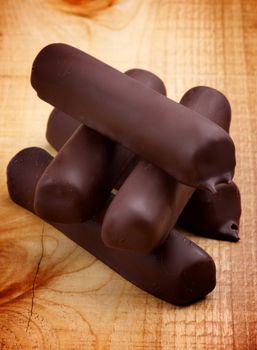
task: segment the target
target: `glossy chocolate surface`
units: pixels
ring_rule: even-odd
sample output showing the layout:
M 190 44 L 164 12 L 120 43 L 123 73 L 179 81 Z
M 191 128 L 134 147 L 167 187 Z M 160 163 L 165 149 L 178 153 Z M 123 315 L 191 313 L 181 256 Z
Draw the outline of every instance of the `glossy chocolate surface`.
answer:
M 215 201 L 216 195 L 204 190 L 197 190 L 190 199 L 179 219 L 179 225 L 184 228 L 195 233 L 197 235 L 201 235 L 210 238 L 221 240 L 237 241 L 239 224 L 241 209 L 241 203 L 239 191 L 236 185 L 229 185 L 230 190 L 226 192 L 226 185 L 218 186 L 219 201 Z M 229 132 L 231 117 L 231 110 L 230 105 L 225 96 L 218 91 L 204 86 L 199 86 L 191 89 L 183 96 L 181 102 L 189 107 L 194 108 L 201 114 L 201 106 L 206 105 L 205 110 L 212 120 Z M 62 146 L 80 124 L 79 122 L 62 112 L 55 109 L 50 115 L 47 128 L 47 139 L 52 146 L 57 149 Z M 116 158 L 111 164 L 113 168 L 112 176 L 117 173 L 123 158 L 123 147 L 118 145 L 120 152 Z M 205 200 L 206 196 L 213 206 L 217 206 L 214 216 L 205 206 Z M 219 212 L 218 206 L 223 206 L 222 199 L 226 195 L 226 202 L 230 203 L 226 211 Z M 108 235 L 105 242 L 110 246 L 115 245 L 120 245 Z M 119 186 L 123 183 L 129 173 L 125 171 L 123 177 L 119 182 Z M 151 228 L 155 230 L 159 227 L 155 221 Z M 116 183 L 115 188 L 119 187 Z M 219 194 L 222 190 L 222 195 Z M 125 235 L 125 230 L 122 234 Z
M 197 301 L 212 291 L 215 286 L 216 280 L 215 264 L 210 256 L 195 244 L 176 231 L 172 231 L 163 245 L 153 253 L 149 253 L 145 254 L 118 250 L 109 248 L 103 244 L 100 233 L 100 224 L 95 221 L 88 221 L 88 222 L 76 224 L 62 224 L 52 223 L 52 225 L 58 229 L 71 239 L 101 260 L 122 276 L 140 288 L 165 301 L 178 305 L 184 305 Z M 33 205 L 35 188 L 38 180 L 49 163 L 53 158 L 45 151 L 35 147 L 26 149 L 18 153 L 10 162 L 7 169 L 8 188 L 11 198 L 18 204 L 33 212 Z
M 219 91 L 213 88 L 206 86 L 196 86 L 187 91 L 183 96 L 180 101 L 180 103 L 189 108 L 197 112 L 206 118 L 210 120 L 215 123 L 222 128 L 229 134 L 229 130 L 231 121 L 231 107 L 229 102 L 225 95 Z
M 169 230 L 174 227 L 183 209 L 193 193 L 194 188 L 183 185 L 152 164 L 140 161 L 122 186 L 106 212 L 102 228 L 102 236 L 103 240 L 108 246 L 121 249 L 125 249 L 144 252 L 151 251 L 160 245 L 165 239 Z M 231 111 L 229 103 L 224 95 L 215 89 L 207 87 L 195 87 L 187 92 L 182 98 L 181 103 L 221 126 L 229 130 L 231 115 Z M 201 210 L 197 217 L 201 221 Z M 214 196 L 211 192 L 208 197 Z
M 51 113 L 48 119 L 46 133 L 46 139 L 55 150 L 59 151 L 68 140 L 78 128 L 79 126 L 84 125 L 75 119 L 55 108 L 54 108 Z
M 104 218 L 102 229 L 102 238 L 105 244 L 110 247 L 140 252 L 151 252 L 156 248 L 164 241 L 168 234 L 170 229 L 174 227 L 179 216 L 193 192 L 194 188 L 182 184 L 178 182 L 158 167 L 141 160 L 123 184 L 108 208 Z
M 213 194 L 205 190 L 197 190 L 190 199 L 178 220 L 180 226 L 199 235 L 220 240 L 226 240 L 235 242 L 239 240 L 239 225 L 241 213 L 241 200 L 239 190 L 235 183 L 229 184 L 221 184 L 216 187 L 217 193 Z M 229 132 L 231 117 L 231 108 L 229 102 L 223 94 L 216 90 L 202 86 L 191 88 L 182 98 L 180 102 L 206 116 Z
M 137 158 L 134 154 L 84 125 L 80 125 L 75 132 L 76 122 L 72 122 L 68 119 L 68 126 L 63 128 L 61 134 L 64 139 L 68 137 L 68 128 L 74 133 L 63 146 L 42 175 L 37 185 L 35 196 L 35 213 L 45 220 L 64 223 L 71 223 L 82 222 L 92 217 L 101 207 L 105 201 L 117 180 L 126 177 L 128 173 L 135 165 Z M 126 72 L 126 74 L 140 81 L 150 88 L 156 89 L 162 93 L 166 93 L 165 87 L 163 83 L 157 76 L 150 72 L 143 70 L 133 69 Z M 56 128 L 55 134 L 57 134 L 55 142 L 60 147 L 60 138 L 58 126 L 55 121 L 56 111 L 51 114 L 47 132 L 47 137 L 53 138 L 53 134 L 51 126 Z M 66 116 L 60 111 L 60 116 L 67 120 Z
M 65 44 L 53 44 L 44 48 L 35 59 L 32 70 L 31 82 L 39 97 L 93 129 L 115 141 L 120 143 L 146 160 L 158 166 L 182 183 L 200 188 L 205 188 L 215 191 L 216 184 L 230 181 L 233 176 L 235 164 L 235 154 L 234 145 L 230 137 L 221 128 L 195 112 L 163 96 L 152 89 L 116 70 L 83 52 Z
M 115 144 L 111 159 L 105 172 L 104 186 L 107 190 L 111 191 L 113 187 L 116 189 L 118 189 L 138 162 L 138 157 L 130 151 L 119 144 Z M 47 140 L 50 144 L 55 150 L 59 151 L 62 147 L 68 140 L 73 134 L 79 126 L 84 125 L 79 122 L 73 118 L 66 114 L 54 108 L 49 117 L 47 125 L 46 136 Z
M 91 217 L 100 206 L 106 196 L 103 190 L 103 186 L 104 174 L 108 165 L 110 160 L 110 156 L 113 151 L 113 143 L 106 138 L 92 130 L 81 125 L 64 145 L 59 152 L 46 169 L 39 180 L 36 187 L 34 207 L 36 214 L 48 221 L 67 223 L 81 222 Z

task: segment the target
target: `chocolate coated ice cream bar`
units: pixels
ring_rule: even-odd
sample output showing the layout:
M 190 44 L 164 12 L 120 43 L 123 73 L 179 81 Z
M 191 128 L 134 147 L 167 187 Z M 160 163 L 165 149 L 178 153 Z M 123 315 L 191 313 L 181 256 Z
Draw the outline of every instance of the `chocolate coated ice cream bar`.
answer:
M 215 186 L 220 183 L 229 182 L 233 176 L 235 164 L 235 151 L 233 142 L 224 130 L 199 114 L 173 101 L 87 54 L 73 47 L 63 44 L 53 44 L 44 48 L 38 55 L 33 63 L 31 82 L 39 97 L 93 129 L 126 147 L 144 159 L 160 167 L 180 182 L 191 186 L 215 191 Z

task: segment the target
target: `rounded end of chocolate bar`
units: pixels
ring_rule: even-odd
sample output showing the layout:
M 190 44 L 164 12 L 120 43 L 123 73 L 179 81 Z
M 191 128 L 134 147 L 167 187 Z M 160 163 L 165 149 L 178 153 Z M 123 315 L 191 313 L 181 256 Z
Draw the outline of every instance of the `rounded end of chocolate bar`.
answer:
M 195 169 L 195 173 L 200 181 L 195 181 L 197 184 L 197 188 L 202 189 L 206 189 L 214 193 L 217 191 L 216 188 L 219 184 L 226 184 L 230 183 L 234 175 L 234 170 L 236 165 L 235 152 L 235 147 L 233 142 L 229 135 L 222 131 L 219 136 L 214 137 L 210 133 L 208 147 L 204 147 L 204 148 L 197 151 L 194 156 L 194 164 L 199 166 Z M 221 132 L 222 130 L 219 126 L 215 125 Z
M 68 45 L 60 43 L 52 43 L 42 48 L 35 58 L 32 66 L 31 77 L 31 84 L 33 88 L 37 91 L 38 85 L 38 75 L 40 74 L 40 77 L 43 78 L 44 74 L 39 73 L 39 71 L 38 67 L 40 67 L 42 63 L 43 67 L 43 68 L 47 68 L 48 62 L 49 60 L 48 55 L 50 55 L 50 57 L 52 53 L 57 61 L 59 57 L 57 53 L 59 49 L 61 55 L 61 51 L 65 51 L 67 47 L 68 49 Z
M 56 182 L 54 178 L 50 177 L 44 176 L 44 178 L 40 179 L 37 185 L 36 192 L 35 190 L 34 209 L 35 213 L 44 220 L 48 221 L 66 223 L 64 224 L 81 222 L 86 221 L 85 214 L 90 215 L 88 212 L 91 209 L 85 206 L 81 199 L 80 190 L 75 187 L 74 184 L 63 183 L 60 181 Z
M 205 253 L 204 252 L 203 256 L 198 258 L 195 262 L 188 266 L 182 271 L 179 279 L 179 283 L 177 287 L 178 294 L 182 301 L 178 300 L 178 304 L 183 305 L 187 305 L 195 302 L 202 299 L 214 289 L 216 285 L 216 269 L 215 264 L 212 258 Z
M 40 148 L 36 147 L 31 147 L 22 150 L 15 155 L 11 160 L 8 165 L 7 170 L 7 185 L 10 197 L 17 204 L 22 206 L 31 211 L 34 211 L 33 201 L 34 199 L 34 194 L 37 183 L 43 172 L 49 164 L 51 162 L 52 158 L 46 151 Z M 33 168 L 33 171 L 30 170 Z
M 202 189 L 206 189 L 214 193 L 216 192 L 216 185 L 223 183 L 228 183 L 233 179 L 235 164 L 235 148 L 232 140 L 228 135 L 231 119 L 231 108 L 228 100 L 221 92 L 213 88 L 205 86 L 197 86 L 187 91 L 182 98 L 180 103 L 198 113 L 203 117 L 209 120 L 203 132 L 206 137 L 207 135 L 208 143 L 205 143 L 203 148 L 198 148 L 197 152 L 193 155 L 194 163 L 198 168 L 195 168 L 194 174 L 196 187 Z M 212 128 L 207 127 L 211 122 Z
M 163 240 L 163 235 L 160 234 L 158 223 L 155 225 L 151 218 L 147 218 L 147 214 L 143 209 L 143 213 L 135 204 L 126 208 L 126 212 L 122 212 L 122 208 L 118 211 L 113 208 L 111 204 L 105 215 L 101 233 L 102 239 L 106 246 L 113 248 L 137 252 L 146 253 L 153 251 L 157 247 L 158 247 Z
M 157 249 L 154 253 L 157 259 L 161 259 L 162 263 L 161 268 L 165 274 L 166 288 L 165 300 L 177 305 L 187 305 L 202 299 L 214 289 L 216 284 L 216 269 L 215 264 L 211 256 L 193 242 L 189 240 L 181 234 L 175 230 L 172 230 L 165 243 Z
M 162 80 L 156 75 L 149 71 L 142 69 L 138 69 L 134 68 L 136 69 L 131 69 L 126 71 L 125 74 L 137 80 L 145 86 L 154 90 L 166 96 L 167 94 L 166 88 Z
M 229 102 L 225 95 L 219 91 L 213 88 L 205 86 L 196 86 L 187 91 L 183 96 L 180 103 L 195 111 L 199 113 L 205 117 L 211 120 L 228 132 L 229 130 L 231 119 L 231 107 Z

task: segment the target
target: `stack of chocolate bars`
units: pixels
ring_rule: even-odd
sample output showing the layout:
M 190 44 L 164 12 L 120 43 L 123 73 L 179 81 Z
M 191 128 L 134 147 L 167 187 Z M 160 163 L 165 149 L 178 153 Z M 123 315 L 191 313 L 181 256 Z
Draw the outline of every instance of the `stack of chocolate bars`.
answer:
M 202 298 L 214 289 L 216 281 L 215 262 L 205 251 L 174 229 L 176 224 L 199 235 L 222 240 L 237 241 L 241 211 L 240 195 L 237 185 L 232 181 L 235 165 L 235 147 L 228 133 L 231 119 L 231 109 L 228 101 L 222 93 L 210 87 L 195 87 L 186 92 L 179 104 L 166 97 L 165 84 L 155 74 L 139 69 L 131 69 L 124 74 L 83 52 L 66 44 L 53 44 L 44 48 L 35 59 L 32 69 L 31 82 L 39 97 L 55 107 L 48 120 L 46 136 L 49 142 L 58 152 L 55 158 L 44 150 L 36 147 L 28 148 L 15 155 L 8 165 L 7 173 L 9 193 L 13 201 L 34 213 L 51 224 L 138 287 L 162 299 L 177 305 L 189 304 Z

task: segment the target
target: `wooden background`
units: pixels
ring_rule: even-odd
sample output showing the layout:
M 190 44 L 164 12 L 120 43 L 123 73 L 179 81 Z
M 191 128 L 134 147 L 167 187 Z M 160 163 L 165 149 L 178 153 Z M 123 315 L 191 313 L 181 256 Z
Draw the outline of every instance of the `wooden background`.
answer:
M 256 272 L 257 252 L 256 228 L 257 224 L 257 38 L 257 1 L 153 0 L 125 0 L 110 6 L 113 1 L 16 0 L 2 0 L 0 7 L 0 184 L 0 349 L 200 349 L 247 349 L 252 350 L 257 349 L 257 276 Z M 217 265 L 217 286 L 213 293 L 197 304 L 183 308 L 172 306 L 153 297 L 133 286 L 57 231 L 10 201 L 7 194 L 5 169 L 10 158 L 20 149 L 34 145 L 49 149 L 44 136 L 46 123 L 51 107 L 39 100 L 30 85 L 30 71 L 33 59 L 40 49 L 51 42 L 63 42 L 79 47 L 123 71 L 129 68 L 140 67 L 151 70 L 163 78 L 167 86 L 169 96 L 178 100 L 187 89 L 200 84 L 209 85 L 223 91 L 231 102 L 233 113 L 231 133 L 237 148 L 237 166 L 235 179 L 241 189 L 243 209 L 239 244 L 221 242 L 190 236 L 212 255 Z

